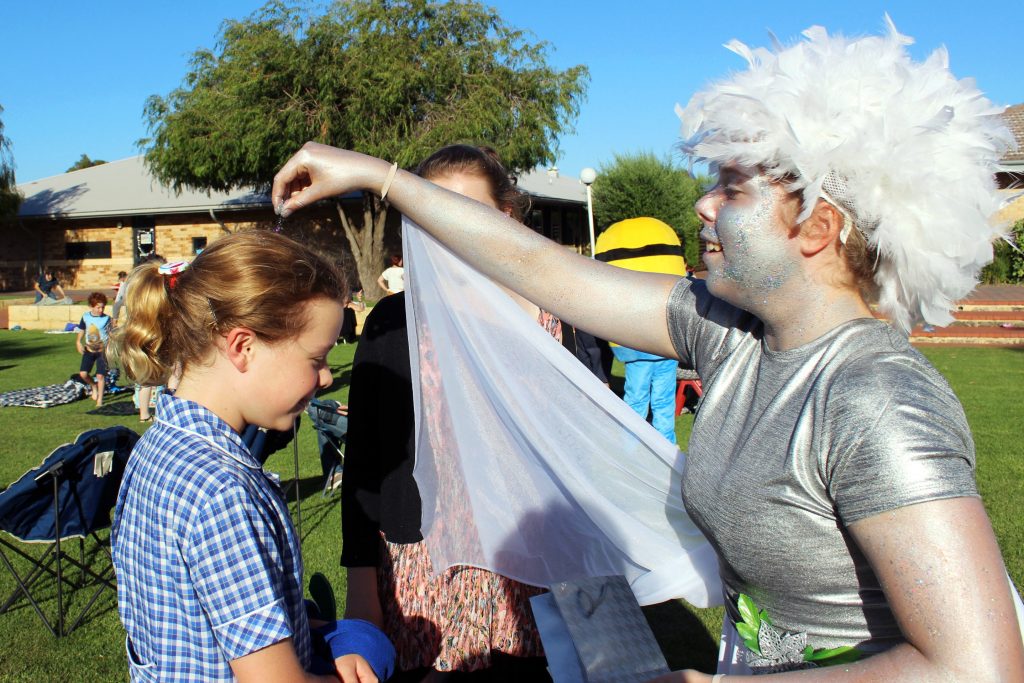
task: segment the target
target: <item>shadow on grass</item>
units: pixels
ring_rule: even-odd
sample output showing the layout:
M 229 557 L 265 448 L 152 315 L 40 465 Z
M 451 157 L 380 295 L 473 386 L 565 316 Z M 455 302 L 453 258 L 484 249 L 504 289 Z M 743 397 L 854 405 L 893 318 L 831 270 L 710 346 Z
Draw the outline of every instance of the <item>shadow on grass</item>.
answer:
M 690 668 L 706 672 L 714 672 L 717 664 L 718 644 L 709 635 L 706 627 L 696 614 L 680 601 L 674 600 L 641 608 L 667 660 L 670 670 Z
M 303 501 L 302 514 L 302 537 L 300 541 L 304 542 L 312 536 L 331 517 L 335 515 L 340 516 L 340 499 L 336 494 L 321 498 L 317 495 L 315 503 L 308 500 Z
M 318 391 L 318 395 L 332 394 L 351 383 L 351 365 L 338 368 L 332 367 L 332 376 L 341 368 L 341 372 L 334 377 L 331 384 L 328 388 Z
M 19 339 L 8 335 L 0 349 L 0 361 L 16 361 L 47 353 L 50 349 L 43 347 L 41 349 L 38 338 L 27 337 Z
M 305 509 L 305 505 L 314 501 L 321 499 L 328 500 L 331 496 L 322 496 L 324 481 L 322 476 L 308 477 L 299 479 L 299 497 Z M 282 488 L 289 503 L 294 503 L 295 499 L 294 480 L 294 473 L 290 472 L 290 476 L 286 477 L 282 474 Z
M 299 479 L 299 497 L 301 506 L 302 528 L 302 536 L 299 542 L 305 542 L 324 522 L 332 513 L 340 515 L 340 497 L 337 490 L 329 491 L 327 495 L 323 495 L 324 477 L 308 477 Z M 295 486 L 294 479 L 282 479 L 282 491 L 292 513 L 293 519 L 297 521 L 295 514 Z
M 76 629 L 84 628 L 116 609 L 116 592 L 106 587 L 90 605 L 102 582 L 78 569 L 72 562 L 64 560 L 62 573 L 64 585 L 62 594 L 65 628 L 69 627 L 85 612 Z M 52 544 L 22 543 L 6 541 L 16 548 L 35 558 L 32 565 L 9 548 L 3 550 L 5 556 L 13 565 L 22 581 L 27 582 L 29 592 L 52 627 L 57 628 L 59 621 L 57 598 L 57 584 L 54 563 L 45 559 Z M 76 561 L 80 561 L 93 572 L 114 581 L 113 569 L 108 551 L 90 540 L 85 542 L 84 551 L 77 540 L 67 539 L 62 542 L 62 551 Z M 19 587 L 14 587 L 10 594 L 2 596 L 3 615 L 18 614 L 18 618 L 31 620 L 39 615 Z M 34 565 L 40 565 L 40 559 L 47 570 L 36 575 Z M 14 580 L 7 567 L 4 572 Z M 110 541 L 104 537 L 103 541 L 106 546 Z

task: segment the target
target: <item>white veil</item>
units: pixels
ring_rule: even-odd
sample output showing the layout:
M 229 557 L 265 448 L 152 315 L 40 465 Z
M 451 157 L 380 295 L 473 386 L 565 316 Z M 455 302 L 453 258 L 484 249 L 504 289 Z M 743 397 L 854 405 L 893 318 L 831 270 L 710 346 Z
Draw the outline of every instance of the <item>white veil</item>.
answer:
M 641 605 L 682 597 L 699 607 L 722 603 L 715 552 L 684 511 L 679 488 L 685 456 L 622 402 L 521 309 L 507 294 L 407 219 L 403 223 L 407 310 L 416 421 L 416 461 L 414 474 L 423 502 L 422 531 L 437 573 L 456 563 L 483 567 L 529 584 L 542 586 L 587 576 L 624 574 Z

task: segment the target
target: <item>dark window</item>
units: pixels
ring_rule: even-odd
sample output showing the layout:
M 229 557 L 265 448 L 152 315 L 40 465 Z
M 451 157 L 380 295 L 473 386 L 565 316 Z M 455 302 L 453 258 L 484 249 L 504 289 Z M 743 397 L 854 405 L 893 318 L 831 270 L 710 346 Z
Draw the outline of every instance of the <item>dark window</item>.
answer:
M 111 241 L 98 241 L 96 242 L 71 242 L 66 244 L 66 259 L 71 260 L 100 259 L 107 259 L 111 258 Z
M 529 224 L 532 229 L 537 232 L 543 234 L 544 224 L 544 213 L 542 209 L 535 208 L 531 211 Z
M 192 237 L 192 253 L 196 255 L 202 252 L 206 248 L 207 244 L 207 237 L 204 236 L 200 237 Z
M 565 211 L 564 244 L 578 245 L 583 241 L 589 242 L 589 223 L 586 228 L 587 236 L 585 239 L 581 239 L 583 229 L 581 223 L 582 213 L 578 210 L 574 208 L 567 208 Z
M 561 244 L 563 241 L 562 228 L 563 210 L 556 208 L 550 211 L 550 220 L 549 224 L 550 228 L 548 237 L 555 242 Z

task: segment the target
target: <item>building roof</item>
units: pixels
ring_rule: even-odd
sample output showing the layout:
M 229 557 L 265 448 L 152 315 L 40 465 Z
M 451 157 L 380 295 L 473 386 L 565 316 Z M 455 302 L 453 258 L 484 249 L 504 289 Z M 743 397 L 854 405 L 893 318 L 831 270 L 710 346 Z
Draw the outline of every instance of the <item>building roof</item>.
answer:
M 562 176 L 555 170 L 536 169 L 518 176 L 517 186 L 530 194 L 533 198 L 538 198 L 582 204 L 586 204 L 586 188 L 579 179 L 571 176 Z
M 224 211 L 270 207 L 270 195 L 246 189 L 229 192 L 206 192 L 184 189 L 179 193 L 159 183 L 146 168 L 143 157 L 137 156 L 17 185 L 24 197 L 19 212 L 20 218 L 86 218 Z M 575 203 L 585 203 L 585 187 L 575 178 L 565 177 L 543 170 L 536 170 L 519 177 L 518 186 L 536 198 Z
M 1007 153 L 1001 160 L 1004 166 L 1011 166 L 1015 167 L 1024 166 L 1024 104 L 1017 104 L 1006 109 L 1003 115 L 1006 121 L 1008 126 L 1016 138 L 1018 149 Z
M 269 197 L 246 190 L 208 193 L 184 189 L 179 193 L 158 183 L 149 172 L 141 155 L 17 185 L 24 197 L 18 215 L 23 218 L 54 217 L 78 218 L 206 212 L 212 209 L 243 209 L 269 205 Z

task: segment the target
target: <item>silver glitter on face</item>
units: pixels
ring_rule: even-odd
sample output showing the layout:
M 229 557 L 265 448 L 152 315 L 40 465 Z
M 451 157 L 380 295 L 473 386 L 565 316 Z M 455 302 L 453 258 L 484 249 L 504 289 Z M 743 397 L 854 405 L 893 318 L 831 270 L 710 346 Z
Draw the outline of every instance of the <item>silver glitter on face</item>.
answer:
M 748 178 L 730 179 L 730 183 L 717 190 L 722 193 L 715 216 L 714 238 L 721 247 L 721 252 L 712 254 L 707 258 L 709 287 L 715 294 L 746 308 L 761 302 L 768 303 L 766 295 L 774 293 L 786 284 L 797 270 L 797 259 L 786 236 L 786 226 L 779 224 L 778 213 L 780 194 L 772 181 L 762 174 Z

